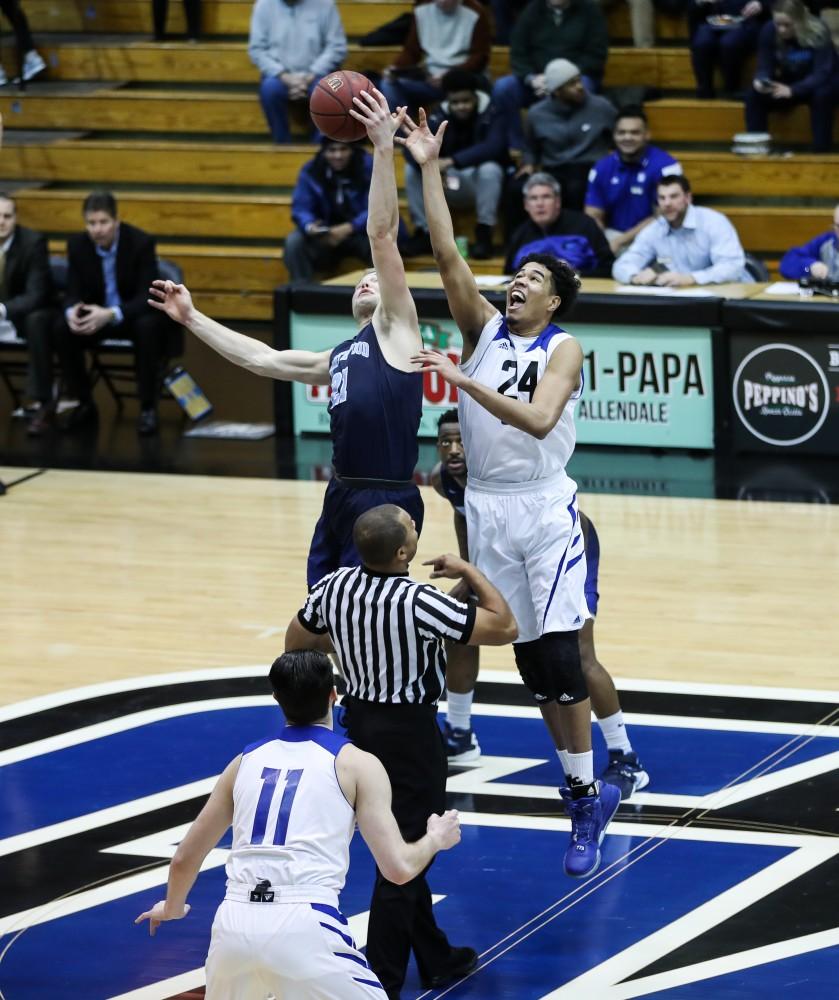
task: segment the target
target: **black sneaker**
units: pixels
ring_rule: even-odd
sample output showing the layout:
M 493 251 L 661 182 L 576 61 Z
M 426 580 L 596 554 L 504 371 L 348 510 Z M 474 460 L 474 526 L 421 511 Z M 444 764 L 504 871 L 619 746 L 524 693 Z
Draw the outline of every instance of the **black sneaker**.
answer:
M 421 984 L 424 989 L 438 989 L 466 976 L 477 967 L 479 958 L 478 953 L 471 947 L 452 947 L 450 955 L 449 968 L 444 972 L 423 980 Z
M 492 235 L 492 227 L 486 224 L 477 224 L 475 230 L 475 240 L 470 246 L 470 256 L 475 259 L 482 260 L 491 258 L 493 254 Z
M 429 233 L 426 229 L 417 228 L 414 234 L 404 240 L 400 247 L 400 252 L 403 257 L 411 257 L 432 254 L 432 247 Z
M 635 791 L 646 787 L 649 783 L 649 777 L 640 762 L 636 753 L 610 750 L 609 755 L 609 764 L 601 776 L 601 780 L 618 788 L 621 794 L 621 800 L 628 800 Z

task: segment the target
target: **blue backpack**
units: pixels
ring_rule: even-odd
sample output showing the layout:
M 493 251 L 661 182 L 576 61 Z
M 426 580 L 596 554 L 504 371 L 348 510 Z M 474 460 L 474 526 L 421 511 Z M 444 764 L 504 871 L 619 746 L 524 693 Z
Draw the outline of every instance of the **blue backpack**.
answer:
M 517 270 L 522 260 L 531 254 L 540 253 L 550 254 L 566 261 L 577 271 L 591 271 L 597 267 L 597 258 L 587 238 L 579 235 L 552 235 L 524 244 L 517 252 L 513 261 L 513 271 Z

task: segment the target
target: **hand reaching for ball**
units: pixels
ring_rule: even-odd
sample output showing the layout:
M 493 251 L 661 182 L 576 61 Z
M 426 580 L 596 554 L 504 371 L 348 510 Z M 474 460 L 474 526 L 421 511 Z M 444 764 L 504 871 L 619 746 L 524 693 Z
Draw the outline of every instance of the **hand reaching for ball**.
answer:
M 395 133 L 402 127 L 407 111 L 405 107 L 400 108 L 395 112 L 391 113 L 384 95 L 372 85 L 369 90 L 364 91 L 360 96 L 354 97 L 353 102 L 354 107 L 348 113 L 365 126 L 369 138 L 374 147 L 383 148 L 392 147 Z

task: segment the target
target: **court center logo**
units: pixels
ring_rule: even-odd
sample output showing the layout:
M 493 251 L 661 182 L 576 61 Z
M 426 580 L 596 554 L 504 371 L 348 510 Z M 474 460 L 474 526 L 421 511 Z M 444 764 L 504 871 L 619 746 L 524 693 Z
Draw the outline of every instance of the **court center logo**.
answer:
M 732 390 L 735 409 L 742 424 L 753 436 L 766 443 L 781 446 L 794 446 L 807 440 L 817 433 L 827 417 L 829 406 L 829 388 L 825 374 L 812 356 L 800 348 L 788 344 L 776 343 L 760 346 L 745 356 L 734 374 Z

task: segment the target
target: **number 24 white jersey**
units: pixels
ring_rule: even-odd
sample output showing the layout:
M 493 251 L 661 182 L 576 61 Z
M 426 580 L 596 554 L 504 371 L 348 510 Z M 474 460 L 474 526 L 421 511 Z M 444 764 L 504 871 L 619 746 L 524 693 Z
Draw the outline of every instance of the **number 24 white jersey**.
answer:
M 459 418 L 470 478 L 488 484 L 509 485 L 550 478 L 564 472 L 573 452 L 576 440 L 573 409 L 583 390 L 583 376 L 581 370 L 580 381 L 552 431 L 542 440 L 504 423 L 465 393 L 459 393 Z M 529 403 L 555 349 L 571 335 L 551 323 L 539 336 L 527 338 L 519 337 L 508 330 L 505 318 L 498 312 L 484 326 L 472 356 L 460 367 L 466 375 L 494 390 Z M 568 478 L 567 492 L 572 493 L 576 487 Z
M 228 879 L 254 885 L 265 878 L 275 886 L 321 886 L 338 893 L 343 887 L 349 863 L 349 844 L 355 828 L 355 812 L 344 796 L 337 779 L 335 760 L 339 751 L 348 741 L 325 727 L 316 726 L 286 726 L 277 738 L 246 747 L 234 783 L 233 843 L 227 864 Z

